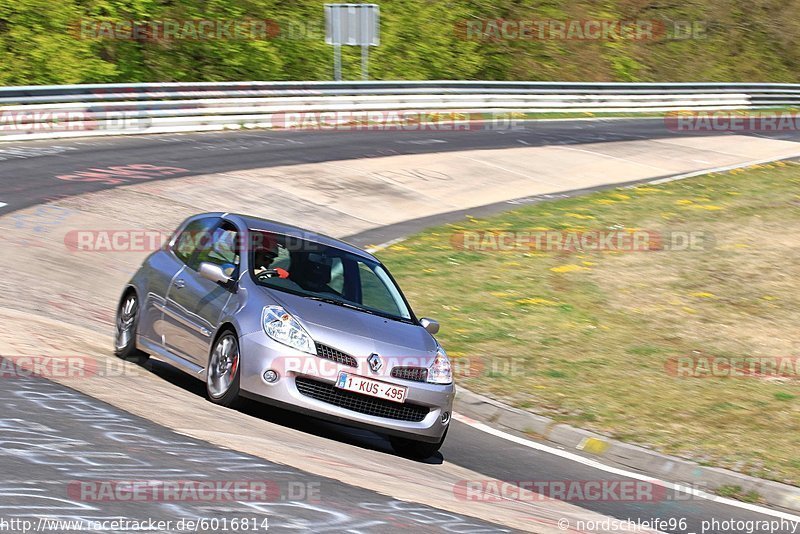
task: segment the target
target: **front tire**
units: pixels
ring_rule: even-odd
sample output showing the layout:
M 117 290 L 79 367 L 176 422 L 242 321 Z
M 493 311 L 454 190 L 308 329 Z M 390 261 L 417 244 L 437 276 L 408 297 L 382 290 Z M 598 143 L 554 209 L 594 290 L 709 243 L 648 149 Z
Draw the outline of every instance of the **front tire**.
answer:
M 216 404 L 227 407 L 236 407 L 240 402 L 240 356 L 238 340 L 234 332 L 226 329 L 217 339 L 212 349 L 206 374 L 207 395 L 210 401 Z
M 116 324 L 116 332 L 114 346 L 114 354 L 120 358 L 138 364 L 142 364 L 148 360 L 149 355 L 136 348 L 136 340 L 140 307 L 139 306 L 138 297 L 134 291 L 129 291 L 122 300 L 117 311 Z
M 424 460 L 432 456 L 439 451 L 444 442 L 447 435 L 448 426 L 440 441 L 434 443 L 424 442 L 407 438 L 392 436 L 388 436 L 393 449 L 400 455 L 406 457 L 418 460 Z

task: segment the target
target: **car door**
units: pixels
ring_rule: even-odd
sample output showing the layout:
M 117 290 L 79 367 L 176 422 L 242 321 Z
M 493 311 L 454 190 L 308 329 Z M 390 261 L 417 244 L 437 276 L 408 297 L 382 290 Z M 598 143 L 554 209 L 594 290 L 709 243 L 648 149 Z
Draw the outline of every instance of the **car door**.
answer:
M 213 334 L 216 330 L 223 311 L 233 294 L 231 289 L 201 276 L 198 271 L 201 263 L 208 262 L 221 266 L 225 272 L 234 278 L 238 278 L 239 263 L 238 242 L 238 233 L 236 227 L 228 221 L 221 220 L 210 232 L 198 239 L 193 254 L 182 271 L 177 274 L 170 287 L 166 304 L 164 319 L 166 329 L 165 346 L 169 351 L 202 367 L 206 365 Z
M 146 287 L 139 324 L 139 334 L 158 346 L 163 346 L 166 333 L 164 318 L 167 298 L 171 285 L 177 274 L 183 270 L 195 251 L 194 236 L 210 231 L 219 224 L 219 217 L 202 217 L 188 222 L 179 227 L 175 240 L 161 250 L 151 255 L 146 261 L 146 269 L 142 269 L 147 281 L 141 285 Z
M 166 303 L 166 298 L 171 284 L 175 277 L 184 267 L 184 263 L 170 251 L 162 250 L 153 255 L 148 259 L 146 272 L 147 282 L 146 286 L 147 292 L 143 297 L 143 302 L 138 327 L 138 334 L 156 345 L 163 346 L 164 326 L 163 315 Z

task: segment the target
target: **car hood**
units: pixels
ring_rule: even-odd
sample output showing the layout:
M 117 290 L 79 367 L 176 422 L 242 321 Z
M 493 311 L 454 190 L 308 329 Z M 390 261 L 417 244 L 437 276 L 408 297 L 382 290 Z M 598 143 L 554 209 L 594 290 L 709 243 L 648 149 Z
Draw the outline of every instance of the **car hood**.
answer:
M 289 293 L 271 290 L 265 288 L 276 302 L 298 319 L 314 340 L 350 354 L 360 359 L 376 352 L 382 356 L 402 358 L 406 357 L 419 358 L 419 365 L 427 365 L 431 363 L 438 347 L 434 338 L 421 326 L 398 321 L 324 302 L 317 301 Z

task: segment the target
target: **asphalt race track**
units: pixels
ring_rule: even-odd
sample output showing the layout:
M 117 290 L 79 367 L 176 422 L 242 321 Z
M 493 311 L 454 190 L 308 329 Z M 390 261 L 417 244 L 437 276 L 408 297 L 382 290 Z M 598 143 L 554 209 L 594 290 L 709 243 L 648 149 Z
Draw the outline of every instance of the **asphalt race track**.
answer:
M 189 170 L 183 176 L 263 167 L 299 164 L 335 160 L 480 149 L 493 149 L 528 146 L 571 145 L 672 137 L 676 134 L 666 129 L 661 119 L 593 121 L 547 121 L 512 130 L 373 132 L 356 131 L 318 132 L 276 132 L 260 131 L 146 136 L 46 141 L 0 144 L 0 202 L 5 203 L 0 214 L 40 203 L 45 200 L 84 193 L 109 187 L 103 182 L 52 180 L 57 176 L 85 170 L 137 164 L 170 165 Z M 768 137 L 800 141 L 797 132 L 779 132 Z
M 270 517 L 270 530 L 297 529 L 364 532 L 416 531 L 487 532 L 512 530 L 418 505 L 408 514 L 409 505 L 360 488 L 317 477 L 183 436 L 64 387 L 41 379 L 0 380 L 4 416 L 0 420 L 0 472 L 6 474 L 0 490 L 0 510 L 7 515 L 42 517 L 46 508 L 51 516 L 92 518 L 153 517 L 173 519 L 219 515 Z M 258 131 L 45 141 L 0 144 L 0 216 L 51 200 L 116 186 L 100 180 L 53 179 L 80 171 L 130 165 L 172 166 L 186 170 L 163 179 L 236 170 L 357 158 L 527 146 L 570 145 L 667 137 L 672 135 L 657 118 L 619 120 L 538 122 L 516 130 L 457 132 L 278 132 Z M 83 477 L 160 477 L 224 479 L 232 472 L 246 472 L 248 478 L 324 486 L 325 504 L 293 504 L 287 498 L 268 504 L 226 503 L 207 509 L 186 504 L 97 502 L 78 510 L 65 502 L 64 487 Z M 454 420 L 440 458 L 429 460 L 432 469 L 443 459 L 500 480 L 622 480 L 619 476 L 491 435 Z M 576 505 L 620 519 L 644 520 L 686 518 L 686 528 L 662 528 L 668 532 L 700 532 L 703 520 L 775 520 L 771 515 L 669 491 L 654 502 L 582 501 Z M 350 443 L 355 456 L 363 448 L 385 452 L 387 463 L 393 458 L 387 440 L 374 434 L 279 413 L 262 414 L 254 405 L 243 407 L 249 414 L 330 439 Z M 146 368 L 178 387 L 203 396 L 203 385 L 183 376 L 164 363 L 150 361 Z M 360 244 L 390 239 L 432 223 L 420 219 L 393 229 L 378 229 L 353 239 Z M 774 137 L 799 142 L 798 135 L 782 133 Z M 505 208 L 509 205 L 487 207 L 490 212 Z M 439 216 L 438 221 L 461 214 Z M 728 532 L 720 528 L 704 532 Z
M 4 419 L 0 431 L 4 480 L 0 487 L 0 510 L 15 510 L 15 516 L 38 524 L 39 518 L 91 522 L 114 521 L 146 521 L 152 518 L 173 522 L 179 532 L 178 522 L 223 517 L 230 521 L 254 521 L 256 531 L 286 531 L 305 529 L 315 532 L 361 531 L 365 529 L 379 529 L 383 532 L 443 532 L 456 527 L 461 531 L 480 532 L 505 532 L 509 529 L 425 507 L 392 500 L 369 491 L 310 475 L 247 455 L 214 447 L 201 441 L 180 435 L 69 389 L 41 379 L 20 377 L 14 380 L 0 380 L 0 398 L 4 407 Z M 123 478 L 134 480 L 217 481 L 238 480 L 264 484 L 266 499 L 247 502 L 114 502 L 112 506 L 102 500 L 102 490 L 90 482 L 100 479 L 118 480 Z M 75 499 L 81 492 L 89 498 L 84 500 Z

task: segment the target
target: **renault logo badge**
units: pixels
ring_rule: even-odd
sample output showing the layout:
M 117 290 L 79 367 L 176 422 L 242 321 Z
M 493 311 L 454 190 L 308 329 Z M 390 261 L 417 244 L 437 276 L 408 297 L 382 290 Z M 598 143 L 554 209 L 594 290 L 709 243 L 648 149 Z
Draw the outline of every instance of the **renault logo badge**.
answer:
M 378 372 L 381 368 L 383 364 L 378 354 L 374 353 L 368 357 L 367 361 L 369 365 L 372 372 Z

